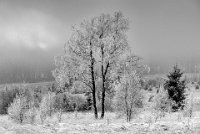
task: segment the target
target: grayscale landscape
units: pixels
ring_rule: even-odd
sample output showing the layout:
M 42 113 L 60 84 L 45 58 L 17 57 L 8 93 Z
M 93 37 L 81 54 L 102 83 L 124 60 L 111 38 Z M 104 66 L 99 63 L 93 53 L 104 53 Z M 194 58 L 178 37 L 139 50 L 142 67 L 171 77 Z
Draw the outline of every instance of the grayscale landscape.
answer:
M 200 134 L 200 128 L 200 16 L 200 1 L 196 0 L 75 0 L 0 0 L 0 134 Z

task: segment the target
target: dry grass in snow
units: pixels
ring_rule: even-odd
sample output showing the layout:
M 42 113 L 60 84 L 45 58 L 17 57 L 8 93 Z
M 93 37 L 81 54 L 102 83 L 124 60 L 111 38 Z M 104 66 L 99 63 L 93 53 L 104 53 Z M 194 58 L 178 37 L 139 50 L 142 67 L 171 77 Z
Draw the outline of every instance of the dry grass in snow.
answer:
M 92 113 L 78 113 L 76 117 L 74 113 L 68 113 L 63 115 L 63 119 L 61 123 L 58 123 L 57 118 L 56 120 L 56 115 L 50 119 L 46 120 L 44 125 L 35 125 L 25 124 L 23 125 L 17 124 L 12 121 L 6 116 L 0 116 L 0 134 L 6 133 L 14 134 L 49 134 L 53 133 L 58 134 L 94 134 L 92 133 L 99 134 L 147 134 L 172 134 L 170 133 L 177 134 L 200 134 L 200 112 L 195 112 L 192 118 L 188 122 L 187 118 L 182 116 L 182 113 L 175 113 L 165 116 L 167 117 L 161 118 L 155 123 L 152 114 L 148 111 L 144 111 L 129 123 L 127 123 L 123 117 L 119 117 L 116 113 L 106 113 L 105 119 L 100 120 L 95 120 Z

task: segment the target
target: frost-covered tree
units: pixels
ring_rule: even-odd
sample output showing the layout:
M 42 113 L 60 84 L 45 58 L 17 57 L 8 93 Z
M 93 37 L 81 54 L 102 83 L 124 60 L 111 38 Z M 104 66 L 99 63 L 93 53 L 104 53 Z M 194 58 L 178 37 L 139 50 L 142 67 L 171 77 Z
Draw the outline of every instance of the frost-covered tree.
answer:
M 106 91 L 107 86 L 109 83 L 110 70 L 111 70 L 115 67 L 115 63 L 124 52 L 128 49 L 128 45 L 126 37 L 126 32 L 128 29 L 128 20 L 123 16 L 122 12 L 116 12 L 112 15 L 108 14 L 103 14 L 98 17 L 94 18 L 95 28 L 95 37 L 97 41 L 95 45 L 96 45 L 98 53 L 98 56 L 101 66 L 100 76 L 102 81 L 101 102 L 101 110 L 102 108 L 101 118 L 104 118 L 105 100 Z
M 65 51 L 64 55 L 61 56 L 56 58 L 56 67 L 57 67 L 53 73 L 54 76 L 57 82 L 59 83 L 60 87 L 66 86 L 66 82 L 69 85 L 73 85 L 73 81 L 78 81 L 84 84 L 87 89 L 91 89 L 90 90 L 92 94 L 93 109 L 94 109 L 95 118 L 98 118 L 98 114 L 96 104 L 96 85 L 95 80 L 96 82 L 95 66 L 96 62 L 95 55 L 95 45 L 97 41 L 95 37 L 94 38 L 96 30 L 96 29 L 94 25 L 94 19 L 89 20 L 91 21 L 85 21 L 81 23 L 79 27 L 73 27 L 73 32 L 68 42 L 65 46 Z
M 155 121 L 158 121 L 156 120 L 162 117 L 164 117 L 167 112 L 171 112 L 171 107 L 173 103 L 174 102 L 169 99 L 167 91 L 161 88 L 160 88 L 158 93 L 153 97 L 153 103 L 152 107 L 153 109 L 152 111 L 155 117 Z
M 104 116 L 104 105 L 105 101 L 106 89 L 110 82 L 109 75 L 110 77 L 110 71 L 115 67 L 115 63 L 119 58 L 123 54 L 128 50 L 128 45 L 126 37 L 126 32 L 128 29 L 128 21 L 121 12 L 116 12 L 112 15 L 108 14 L 103 14 L 97 17 L 93 17 L 92 19 L 87 21 L 83 21 L 78 27 L 73 27 L 73 33 L 66 46 L 65 47 L 65 55 L 61 56 L 56 59 L 56 63 L 57 69 L 53 72 L 57 82 L 61 85 L 73 85 L 73 81 L 79 81 L 85 84 L 91 90 L 93 98 L 93 105 L 95 113 L 95 117 L 97 118 L 96 98 L 95 93 L 96 95 L 96 79 L 102 79 L 101 102 L 101 106 L 102 110 L 101 117 L 102 119 Z
M 119 80 L 119 84 L 117 84 L 117 89 L 115 98 L 115 102 L 117 110 L 122 112 L 125 113 L 126 117 L 127 117 L 127 121 L 130 121 L 132 118 L 134 116 L 132 115 L 137 113 L 138 108 L 141 108 L 143 104 L 142 102 L 143 98 L 141 91 L 141 86 L 140 81 L 144 67 L 139 65 L 139 59 L 137 56 L 129 55 L 126 58 L 120 61 L 118 71 L 118 75 L 120 76 Z
M 44 95 L 42 101 L 41 100 L 39 111 L 40 109 L 40 117 L 42 124 L 44 121 L 47 117 L 48 116 L 50 116 L 51 117 L 54 111 L 55 96 L 55 93 L 51 92 L 48 92 L 48 94 Z
M 26 97 L 21 95 L 17 95 L 13 102 L 13 104 L 12 102 L 8 109 L 8 114 L 10 118 L 20 123 L 24 123 L 23 122 L 25 118 L 25 114 L 28 109 L 27 106 L 27 99 Z

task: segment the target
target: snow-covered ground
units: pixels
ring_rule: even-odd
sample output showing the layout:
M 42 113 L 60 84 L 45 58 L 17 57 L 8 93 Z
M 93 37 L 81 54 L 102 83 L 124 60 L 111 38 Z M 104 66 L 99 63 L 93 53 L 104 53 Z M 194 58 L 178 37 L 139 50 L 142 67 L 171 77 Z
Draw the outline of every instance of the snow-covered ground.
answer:
M 184 116 L 184 112 L 168 113 L 167 112 L 166 116 L 161 118 L 156 121 L 152 112 L 148 109 L 143 110 L 136 116 L 134 118 L 131 122 L 127 123 L 124 117 L 120 116 L 116 113 L 107 112 L 104 119 L 95 120 L 93 113 L 88 112 L 86 113 L 66 113 L 63 115 L 61 123 L 59 123 L 55 115 L 52 117 L 47 119 L 43 125 L 40 122 L 38 118 L 35 124 L 31 125 L 32 124 L 18 124 L 9 119 L 7 115 L 0 116 L 0 134 L 52 134 L 50 133 L 57 134 L 115 134 L 200 134 L 200 90 L 195 90 L 193 87 L 189 92 L 194 94 L 192 95 L 194 106 L 193 113 L 191 118 Z
M 162 118 L 155 122 L 154 121 L 152 115 L 147 111 L 145 111 L 136 117 L 131 122 L 127 123 L 124 118 L 118 116 L 114 113 L 107 113 L 105 119 L 94 120 L 92 113 L 78 113 L 76 118 L 74 113 L 70 113 L 63 115 L 62 123 L 58 123 L 56 117 L 52 117 L 51 119 L 47 119 L 44 125 L 38 123 L 34 125 L 26 124 L 23 125 L 17 124 L 12 121 L 6 116 L 0 116 L 0 134 L 6 133 L 7 134 L 49 134 L 53 133 L 60 134 L 88 134 L 92 133 L 99 134 L 122 134 L 147 134 L 145 133 L 152 134 L 165 134 L 163 133 L 169 134 L 173 133 L 182 134 L 200 134 L 200 112 L 194 112 L 193 117 L 189 119 L 185 117 L 180 113 L 175 113 L 165 116 L 167 117 Z

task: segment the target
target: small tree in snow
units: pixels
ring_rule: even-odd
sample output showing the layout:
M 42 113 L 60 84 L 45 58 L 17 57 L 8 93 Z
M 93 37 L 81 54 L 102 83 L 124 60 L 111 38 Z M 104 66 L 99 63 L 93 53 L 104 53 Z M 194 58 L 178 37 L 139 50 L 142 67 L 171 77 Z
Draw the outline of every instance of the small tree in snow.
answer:
M 126 114 L 127 120 L 128 122 L 132 120 L 133 114 L 136 114 L 138 110 L 138 108 L 142 108 L 143 104 L 142 102 L 143 98 L 143 97 L 140 91 L 141 89 L 140 81 L 141 75 L 141 71 L 138 63 L 139 59 L 138 57 L 132 55 L 128 55 L 125 60 L 121 61 L 119 69 L 120 75 L 120 82 L 118 85 L 117 91 L 116 92 L 115 101 L 117 109 L 118 110 Z
M 26 97 L 17 95 L 13 102 L 8 109 L 8 113 L 9 117 L 17 122 L 22 123 L 23 123 L 23 122 L 25 118 L 25 114 L 27 110 L 27 104 L 26 100 L 27 101 Z
M 168 95 L 167 91 L 163 90 L 165 89 L 160 89 L 159 93 L 156 94 L 153 99 L 153 113 L 155 117 L 155 121 L 158 121 L 156 120 L 162 117 L 164 117 L 166 112 L 170 112 L 171 111 L 171 107 L 173 103 L 172 102 L 169 98 Z
M 50 92 L 44 96 L 41 102 L 40 107 L 40 117 L 42 124 L 47 117 L 48 116 L 52 117 L 51 116 L 52 114 L 54 109 L 53 105 L 55 97 L 55 94 Z

